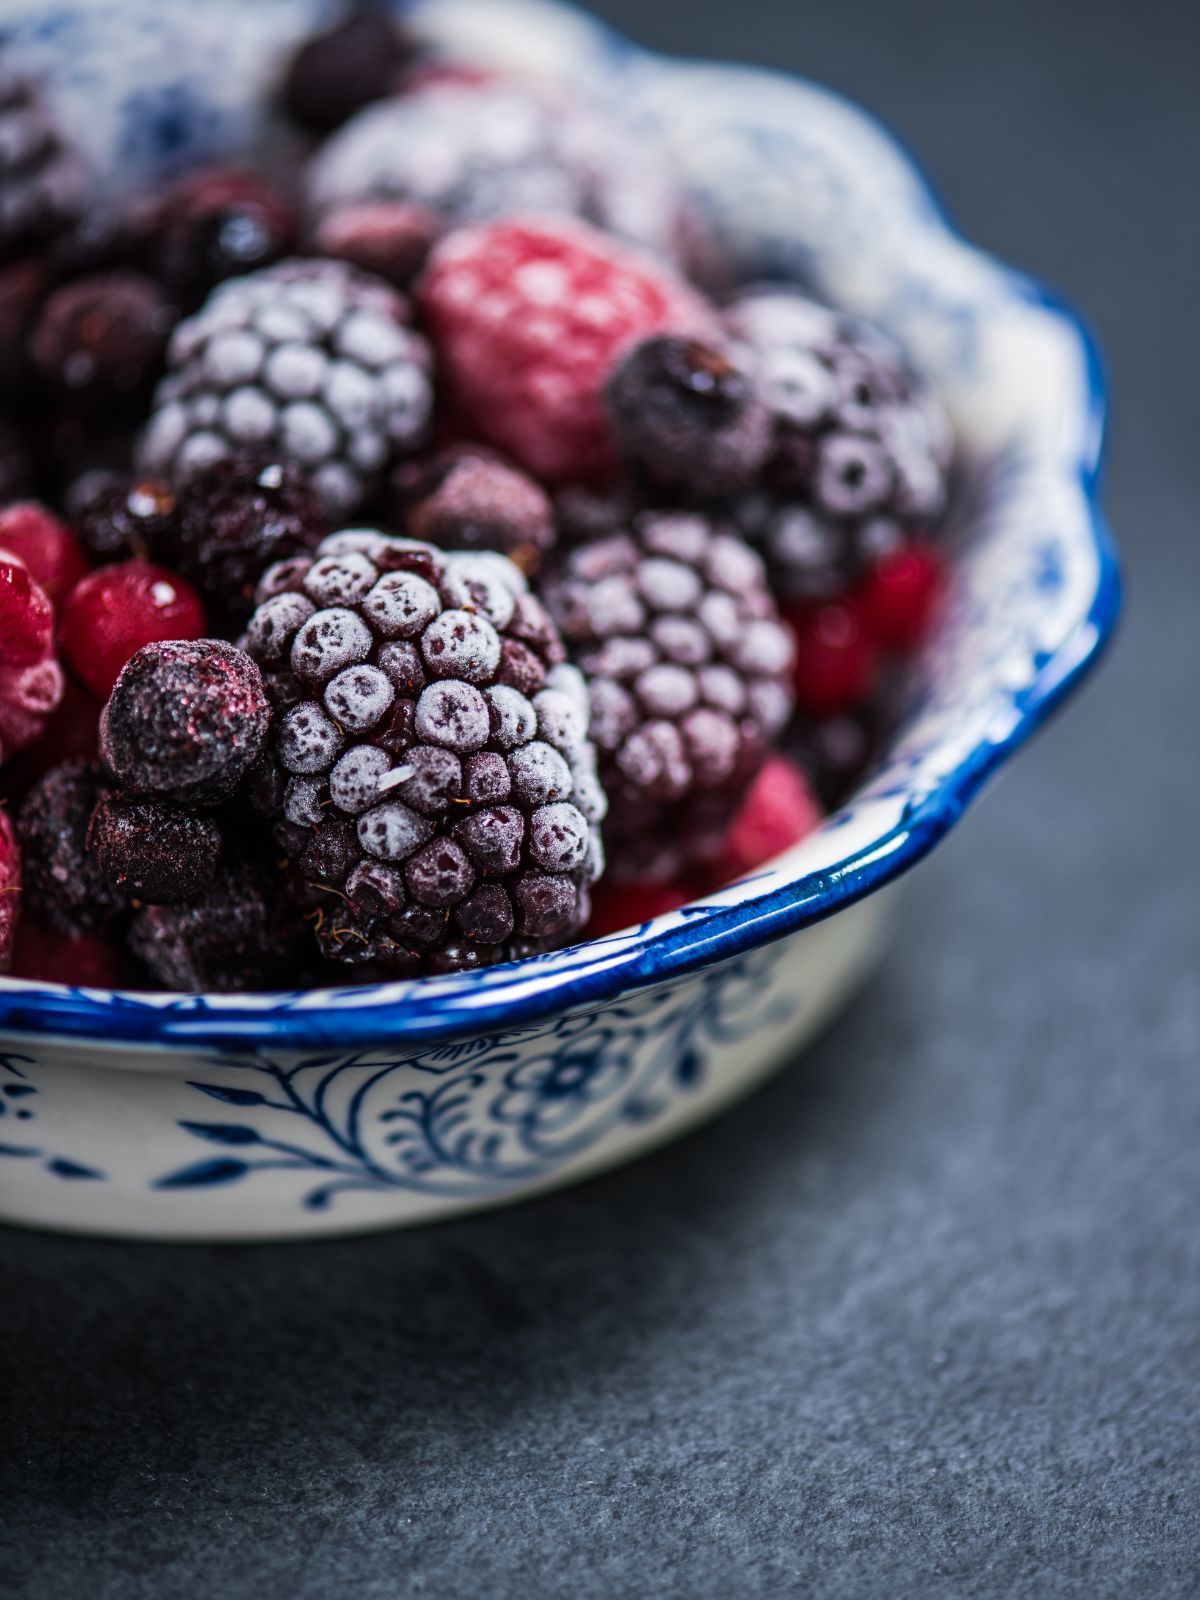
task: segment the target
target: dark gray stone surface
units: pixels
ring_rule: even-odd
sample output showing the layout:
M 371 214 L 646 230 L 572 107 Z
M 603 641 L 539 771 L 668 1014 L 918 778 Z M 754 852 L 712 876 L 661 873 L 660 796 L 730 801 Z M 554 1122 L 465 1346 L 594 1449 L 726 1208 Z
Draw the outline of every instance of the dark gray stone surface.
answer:
M 837 6 L 612 2 L 604 9 L 653 43 L 774 61 L 824 78 L 875 106 L 921 153 L 968 232 L 1088 306 L 1109 353 L 1116 395 L 1108 500 L 1133 580 L 1127 627 L 1105 671 L 914 879 L 904 939 L 861 1001 L 805 1059 L 722 1123 L 634 1169 L 538 1204 L 435 1230 L 315 1246 L 171 1249 L 0 1233 L 0 1591 L 8 1600 L 482 1597 L 1186 1596 L 1199 1593 L 1200 1155 L 1200 875 L 1196 839 L 1200 448 L 1194 296 L 1199 279 L 1195 8 L 1168 0 L 845 0 Z

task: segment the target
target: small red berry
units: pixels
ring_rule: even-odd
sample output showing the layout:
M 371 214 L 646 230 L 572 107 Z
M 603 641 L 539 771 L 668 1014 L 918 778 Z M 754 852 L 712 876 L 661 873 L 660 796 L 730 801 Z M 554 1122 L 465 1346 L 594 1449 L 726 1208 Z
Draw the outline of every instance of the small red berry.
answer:
M 607 478 L 616 471 L 615 448 L 603 390 L 622 355 L 640 340 L 659 331 L 719 339 L 714 314 L 697 292 L 670 270 L 583 223 L 550 221 L 497 223 L 457 230 L 435 247 L 418 289 L 453 400 L 480 438 L 497 445 L 533 474 L 554 481 Z
M 119 941 L 110 933 L 85 932 L 74 937 L 26 916 L 21 921 L 13 959 L 13 975 L 31 980 L 91 988 L 116 988 L 129 985 L 132 975 L 132 965 Z
M 20 897 L 20 857 L 14 828 L 6 810 L 0 806 L 0 975 L 10 970 Z
M 878 658 L 875 642 L 865 625 L 857 604 L 848 598 L 835 601 L 798 603 L 784 613 L 796 639 L 793 679 L 798 707 L 817 716 L 830 715 L 853 708 L 867 697 L 875 682 Z
M 657 883 L 615 883 L 604 881 L 593 892 L 592 913 L 587 932 L 588 938 L 598 938 L 643 923 L 681 907 L 693 896 L 678 885 Z
M 723 843 L 722 851 L 714 866 L 714 881 L 718 884 L 727 883 L 754 870 L 779 855 L 820 826 L 823 816 L 821 808 L 803 772 L 785 757 L 776 755 L 768 759 L 751 788 Z
M 53 643 L 54 609 L 48 596 L 27 568 L 21 558 L 0 548 L 0 668 L 15 668 L 30 665 L 41 660 L 51 652 Z
M 923 540 L 912 540 L 894 551 L 880 556 L 872 563 L 860 585 L 857 598 L 866 626 L 882 647 L 902 654 L 917 649 L 928 635 L 945 589 L 945 572 L 942 557 L 933 546 Z
M 0 509 L 0 548 L 16 556 L 45 591 L 54 606 L 58 607 L 69 591 L 88 571 L 88 563 L 80 544 L 70 529 L 46 507 L 36 502 L 18 502 Z
M 123 666 L 141 647 L 158 641 L 201 638 L 207 629 L 203 605 L 195 591 L 174 573 L 144 561 L 136 560 L 95 570 L 76 585 L 63 604 L 60 635 L 63 651 L 74 670 L 95 694 L 107 698 Z

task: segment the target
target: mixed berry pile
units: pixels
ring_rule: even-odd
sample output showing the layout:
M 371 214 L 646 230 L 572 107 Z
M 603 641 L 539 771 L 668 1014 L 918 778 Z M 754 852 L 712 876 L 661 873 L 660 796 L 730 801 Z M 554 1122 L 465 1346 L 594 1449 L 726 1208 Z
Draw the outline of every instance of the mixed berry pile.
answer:
M 295 157 L 262 173 L 225 167 L 188 171 L 150 193 L 101 203 L 41 92 L 0 52 L 0 971 L 72 983 L 217 991 L 468 971 L 630 925 L 750 873 L 813 829 L 863 774 L 885 724 L 898 673 L 928 634 L 945 581 L 937 534 L 946 503 L 953 444 L 940 402 L 889 340 L 782 283 L 711 294 L 712 257 L 662 158 L 604 110 L 433 57 L 378 11 L 355 12 L 282 63 L 276 93 Z

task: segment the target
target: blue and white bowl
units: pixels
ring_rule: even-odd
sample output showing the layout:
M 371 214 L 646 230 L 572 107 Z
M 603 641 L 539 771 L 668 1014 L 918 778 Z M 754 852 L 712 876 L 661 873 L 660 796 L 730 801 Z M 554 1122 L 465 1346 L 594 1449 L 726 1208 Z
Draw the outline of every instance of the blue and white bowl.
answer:
M 411 8 L 419 27 L 474 58 L 579 81 L 652 122 L 674 151 L 693 197 L 742 274 L 796 277 L 829 301 L 888 327 L 941 384 L 954 418 L 965 473 L 956 533 L 960 564 L 954 600 L 878 772 L 821 830 L 749 880 L 615 936 L 482 973 L 352 989 L 232 996 L 111 993 L 0 978 L 0 1217 L 56 1228 L 175 1238 L 303 1235 L 411 1223 L 512 1200 L 625 1161 L 707 1118 L 793 1055 L 852 991 L 881 948 L 893 902 L 889 885 L 933 848 L 981 787 L 1079 681 L 1112 630 L 1120 598 L 1116 562 L 1095 501 L 1104 396 L 1094 352 L 1079 321 L 1050 295 L 958 238 L 911 160 L 870 117 L 822 88 L 750 69 L 671 62 L 636 51 L 577 13 L 531 0 L 428 0 Z M 255 106 L 281 52 L 323 9 L 310 1 L 91 0 L 55 6 L 10 0 L 5 21 L 17 47 L 52 75 L 61 114 L 83 131 L 101 176 L 118 186 L 178 160 L 236 152 L 269 135 Z

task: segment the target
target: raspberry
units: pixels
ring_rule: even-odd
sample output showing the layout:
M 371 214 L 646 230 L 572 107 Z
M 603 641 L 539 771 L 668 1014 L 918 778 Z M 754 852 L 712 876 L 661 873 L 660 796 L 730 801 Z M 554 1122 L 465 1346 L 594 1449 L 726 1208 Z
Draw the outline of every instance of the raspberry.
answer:
M 792 604 L 785 613 L 795 641 L 793 681 L 797 703 L 801 710 L 820 717 L 852 710 L 866 700 L 877 682 L 878 649 L 864 622 L 860 607 L 849 598 L 830 602 Z
M 154 480 L 137 480 L 122 472 L 96 470 L 83 474 L 71 487 L 66 498 L 67 515 L 78 532 L 81 541 L 94 561 L 104 562 L 135 557 L 145 561 L 155 555 L 174 511 L 175 497 L 168 485 Z
M 625 462 L 659 490 L 682 491 L 691 499 L 718 498 L 750 487 L 764 464 L 772 446 L 772 417 L 745 375 L 720 351 L 693 340 L 661 334 L 641 342 L 626 355 L 609 381 L 607 395 L 618 449 Z
M 593 105 L 564 101 L 510 81 L 463 82 L 442 80 L 363 110 L 319 149 L 308 168 L 307 199 L 312 213 L 321 218 L 348 205 L 383 201 L 400 202 L 431 210 L 455 227 L 506 218 L 543 216 L 579 219 L 669 259 L 677 248 L 681 207 L 669 165 L 643 135 Z
M 606 804 L 595 777 L 582 680 L 563 660 L 561 639 L 517 567 L 496 553 L 446 553 L 416 541 L 356 529 L 324 540 L 312 561 L 292 561 L 265 574 L 245 644 L 266 671 L 289 671 L 302 694 L 273 715 L 273 781 L 263 785 L 301 907 L 309 909 L 319 949 L 330 960 L 406 973 L 459 970 L 560 943 L 583 927 L 601 860 L 596 828 Z
M 18 932 L 12 970 L 15 976 L 38 981 L 58 983 L 75 987 L 108 989 L 128 986 L 132 975 L 122 945 L 105 934 L 85 933 L 69 935 L 30 916 L 22 916 Z
M 28 792 L 19 812 L 17 826 L 23 854 L 25 889 L 31 911 L 59 930 L 73 934 L 102 927 L 125 910 L 125 896 L 111 887 L 87 847 L 88 821 L 106 782 L 101 767 L 96 763 L 69 761 L 51 770 Z
M 75 407 L 89 405 L 95 408 L 138 404 L 147 396 L 160 368 L 164 347 L 175 316 L 156 285 L 141 274 L 125 271 L 79 279 L 52 292 L 31 330 L 28 349 L 34 371 L 46 390 Z
M 712 868 L 713 884 L 723 885 L 756 870 L 814 831 L 823 821 L 821 808 L 802 770 L 782 755 L 773 755 L 765 762 L 723 840 L 721 851 Z
M 168 803 L 117 792 L 102 792 L 91 815 L 86 838 L 87 848 L 105 882 L 122 896 L 153 904 L 166 904 L 187 900 L 201 892 L 212 881 L 221 847 L 221 833 L 212 816 L 183 810 Z
M 922 541 L 912 541 L 875 559 L 864 574 L 858 593 L 858 600 L 866 627 L 883 647 L 904 654 L 915 650 L 927 637 L 945 587 L 945 571 L 941 557 L 931 545 Z M 3 540 L 3 527 L 0 523 L 0 544 Z
M 145 906 L 134 914 L 127 941 L 132 952 L 165 988 L 186 991 L 240 991 L 296 981 L 303 929 L 295 926 L 281 885 L 265 866 L 246 858 L 221 863 L 210 885 L 198 895 L 178 904 Z
M 168 374 L 157 390 L 154 413 L 138 447 L 141 471 L 180 483 L 216 460 L 247 453 L 296 464 L 305 470 L 326 507 L 343 513 L 359 508 L 391 461 L 422 444 L 433 408 L 427 346 L 406 324 L 407 304 L 390 286 L 341 262 L 292 260 L 219 285 L 198 313 L 178 326 L 169 346 Z
M 398 468 L 392 484 L 401 507 L 401 519 L 410 535 L 444 549 L 491 550 L 507 556 L 528 575 L 535 573 L 555 541 L 553 511 L 547 495 L 535 481 L 487 451 L 472 447 L 457 447 L 429 462 Z
M 219 639 L 152 643 L 139 650 L 120 671 L 101 723 L 101 751 L 106 764 L 121 784 L 132 793 L 200 805 L 216 803 L 230 796 L 260 754 L 270 715 L 258 667 L 245 653 Z
M 67 147 L 46 110 L 36 85 L 22 76 L 0 53 L 0 256 L 9 258 L 43 245 L 68 224 L 81 205 L 85 173 L 76 153 Z
M 583 224 L 499 223 L 452 233 L 435 248 L 421 283 L 422 302 L 454 399 L 477 434 L 505 450 L 524 468 L 548 480 L 605 478 L 615 471 L 614 443 L 602 392 L 619 359 L 632 344 L 660 330 L 703 337 L 713 332 L 713 316 L 695 291 L 669 272 Z
M 373 8 L 360 7 L 331 27 L 304 41 L 289 62 L 282 88 L 282 101 L 288 113 L 302 126 L 320 134 L 337 127 L 369 103 L 392 93 L 415 48 L 410 40 L 389 18 Z
M 259 176 L 234 168 L 214 167 L 186 173 L 145 203 L 137 220 L 138 231 L 145 241 L 144 253 L 148 270 L 164 286 L 175 304 L 185 310 L 193 310 L 219 281 L 261 269 L 285 257 L 295 245 L 297 226 L 293 208 Z
M 192 589 L 168 569 L 137 560 L 95 570 L 74 587 L 62 605 L 60 636 L 64 654 L 82 681 L 98 695 L 107 696 L 125 664 L 143 646 L 163 639 L 197 639 L 206 629 L 203 605 Z
M 671 883 L 614 882 L 604 881 L 594 895 L 592 916 L 587 929 L 589 938 L 598 938 L 649 922 L 654 918 L 678 909 L 687 903 L 692 896 L 682 887 Z
M 167 523 L 159 546 L 175 568 L 198 587 L 213 614 L 241 624 L 252 609 L 255 583 L 269 564 L 309 552 L 329 530 L 322 504 L 304 475 L 295 467 L 243 457 L 220 460 L 199 471 L 181 488 L 173 518 Z
M 0 975 L 7 973 L 11 967 L 14 942 L 20 906 L 21 874 L 21 858 L 14 827 L 6 810 L 0 805 Z
M 320 220 L 313 233 L 312 242 L 315 254 L 339 259 L 378 276 L 401 289 L 407 289 L 446 226 L 443 218 L 429 208 L 395 200 L 345 204 Z
M 608 827 L 614 873 L 627 878 L 661 881 L 677 878 L 682 868 L 710 855 L 791 708 L 787 681 L 791 658 L 789 638 L 768 592 L 760 559 L 738 538 L 696 513 L 642 513 L 627 530 L 570 551 L 546 587 L 546 601 L 589 684 L 591 733 L 599 751 L 602 780 L 612 803 Z
M 0 550 L 15 555 L 46 594 L 54 607 L 59 606 L 69 591 L 88 571 L 88 563 L 77 541 L 69 528 L 45 507 L 35 502 L 19 502 L 0 508 Z
M 54 627 L 54 609 L 49 597 L 17 554 L 0 549 L 0 667 L 7 671 L 40 662 L 52 651 Z

